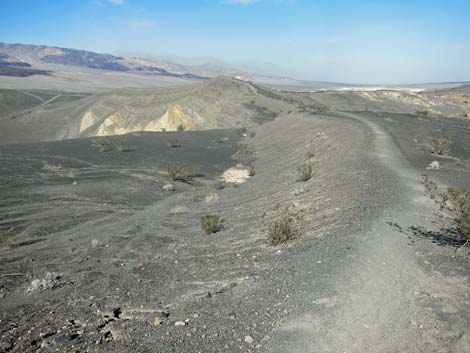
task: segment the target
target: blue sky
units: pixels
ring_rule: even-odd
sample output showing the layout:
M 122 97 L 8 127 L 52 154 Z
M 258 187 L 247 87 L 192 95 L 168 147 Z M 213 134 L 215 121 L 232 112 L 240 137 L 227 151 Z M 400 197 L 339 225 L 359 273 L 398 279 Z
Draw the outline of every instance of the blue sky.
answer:
M 311 80 L 363 83 L 407 83 L 470 80 L 470 0 L 242 0 L 0 0 L 0 41 L 52 45 L 114 53 L 128 53 L 151 56 L 206 57 L 218 58 L 239 66 Z

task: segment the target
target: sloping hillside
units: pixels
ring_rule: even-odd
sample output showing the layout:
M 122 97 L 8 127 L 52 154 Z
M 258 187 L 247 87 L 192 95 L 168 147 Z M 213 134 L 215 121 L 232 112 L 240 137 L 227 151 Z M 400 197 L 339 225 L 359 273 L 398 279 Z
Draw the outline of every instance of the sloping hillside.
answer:
M 5 143 L 45 141 L 95 136 L 119 135 L 139 131 L 151 131 L 155 132 L 183 130 L 198 130 L 254 126 L 274 119 L 281 113 L 298 109 L 300 102 L 287 95 L 238 80 L 222 77 L 216 79 L 175 89 L 158 90 L 154 89 L 124 89 L 87 96 L 83 95 L 78 99 L 66 101 L 57 101 L 57 97 L 48 104 L 43 103 L 33 108 L 26 104 L 24 112 L 16 112 L 0 120 L 0 142 Z M 16 93 L 19 98 L 24 96 L 24 91 L 6 91 L 10 97 Z M 54 96 L 63 96 L 56 92 Z

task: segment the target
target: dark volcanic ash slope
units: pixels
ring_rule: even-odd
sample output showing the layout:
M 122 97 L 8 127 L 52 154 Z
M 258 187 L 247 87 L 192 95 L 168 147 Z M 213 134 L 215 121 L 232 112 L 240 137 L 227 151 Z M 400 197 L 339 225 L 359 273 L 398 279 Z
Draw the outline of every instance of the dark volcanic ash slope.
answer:
M 396 113 L 403 113 L 414 114 L 418 111 L 425 111 L 432 115 L 436 115 L 456 117 L 463 117 L 470 111 L 470 97 L 462 92 L 466 90 L 459 91 L 457 88 L 448 92 L 444 91 L 431 91 L 415 92 L 402 90 L 350 91 L 319 91 L 308 94 L 309 97 L 327 106 L 332 110 L 363 111 L 378 111 Z
M 273 91 L 259 87 L 243 81 L 222 77 L 213 80 L 176 89 L 125 89 L 91 95 L 82 95 L 80 99 L 65 101 L 61 99 L 66 95 L 59 92 L 51 92 L 56 98 L 31 109 L 29 104 L 25 103 L 26 112 L 20 113 L 16 107 L 14 114 L 4 115 L 0 121 L 0 144 L 57 140 L 81 137 L 119 135 L 139 131 L 175 131 L 180 128 L 187 130 L 199 130 L 253 126 L 272 120 L 278 115 L 296 109 L 295 102 Z M 5 91 L 0 96 L 5 101 L 18 94 L 18 101 L 22 99 L 26 91 Z
M 135 132 L 120 136 L 99 137 L 30 144 L 0 145 L 0 225 L 2 236 L 0 251 L 0 351 L 23 352 L 34 350 L 68 352 L 228 352 L 341 352 L 368 353 L 411 352 L 467 352 L 469 307 L 467 250 L 455 250 L 409 232 L 408 226 L 429 226 L 432 202 L 423 196 L 418 174 L 429 154 L 424 145 L 425 134 L 447 128 L 438 118 L 408 120 L 410 115 L 346 113 L 317 114 L 312 108 L 316 103 L 308 97 L 299 98 L 236 81 L 224 79 L 182 90 L 177 102 L 204 102 L 206 110 L 215 105 L 222 119 L 249 117 L 250 133 L 234 129 L 154 133 Z M 284 215 L 286 205 L 305 212 L 305 230 L 290 243 L 277 247 L 271 246 L 262 219 L 265 211 L 275 219 Z M 251 176 L 245 183 L 223 186 L 215 180 L 236 163 L 231 157 L 240 141 L 256 148 Z M 202 175 L 186 182 L 172 182 L 176 191 L 163 191 L 163 186 L 170 181 L 164 167 L 168 163 L 198 164 Z M 450 157 L 463 159 L 459 173 L 467 176 L 468 142 L 458 124 L 448 131 L 457 148 L 452 147 Z M 200 217 L 208 214 L 223 217 L 223 230 L 206 236 L 200 228 Z M 297 168 L 307 161 L 313 164 L 313 177 L 306 182 L 298 182 Z M 148 101 L 139 102 L 137 94 L 127 105 L 129 112 L 149 105 Z M 453 174 L 458 163 L 443 163 L 442 173 Z M 170 138 L 177 138 L 180 148 L 167 145 Z M 96 102 L 86 97 L 70 104 Z M 162 91 L 163 95 L 176 99 L 172 91 Z M 248 176 L 247 168 L 234 170 Z M 274 107 L 279 107 L 279 116 L 273 117 Z M 418 139 L 411 149 L 408 140 Z
M 117 352 L 195 352 L 246 351 L 251 345 L 249 335 L 261 349 L 272 328 L 291 310 L 288 300 L 292 281 L 291 255 L 302 252 L 320 242 L 319 237 L 335 233 L 356 223 L 359 207 L 372 184 L 365 185 L 367 155 L 357 158 L 368 133 L 358 124 L 329 118 L 314 118 L 308 114 L 291 113 L 257 127 L 255 138 L 246 137 L 243 142 L 256 146 L 255 175 L 243 184 L 222 189 L 214 186 L 212 179 L 235 162 L 230 157 L 240 132 L 231 130 L 133 134 L 111 139 L 125 139 L 136 151 L 100 153 L 89 138 L 31 145 L 10 145 L 0 147 L 2 162 L 1 188 L 7 191 L 1 205 L 2 228 L 9 234 L 3 240 L 1 252 L 1 311 L 0 332 L 3 348 L 15 352 L 24 352 L 31 348 L 65 351 L 73 350 Z M 274 210 L 292 204 L 306 211 L 305 235 L 291 246 L 274 248 L 269 245 L 261 219 L 264 212 Z M 169 181 L 162 169 L 164 164 L 171 161 L 200 164 L 204 175 L 191 184 L 176 182 L 176 193 L 162 192 L 162 185 Z M 213 235 L 203 235 L 198 219 L 204 214 L 220 214 L 224 219 L 225 230 Z M 305 183 L 297 183 L 296 168 L 314 148 L 316 155 L 310 161 L 316 165 L 314 178 Z M 166 145 L 166 139 L 177 135 L 183 147 L 173 148 Z M 222 143 L 212 141 L 214 133 L 221 136 Z M 377 208 L 371 199 L 369 213 Z

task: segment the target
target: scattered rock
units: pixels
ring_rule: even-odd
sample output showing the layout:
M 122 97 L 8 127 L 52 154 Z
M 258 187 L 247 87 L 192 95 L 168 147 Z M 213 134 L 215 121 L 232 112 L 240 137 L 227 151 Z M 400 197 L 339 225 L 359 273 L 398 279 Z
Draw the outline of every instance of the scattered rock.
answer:
M 183 214 L 189 212 L 189 208 L 185 206 L 179 206 L 179 205 L 174 207 L 168 212 L 171 214 Z
M 245 336 L 244 340 L 246 343 L 251 345 L 252 343 L 253 345 L 254 340 L 252 336 L 248 335 L 246 336 Z
M 42 279 L 35 279 L 31 281 L 30 285 L 27 289 L 28 292 L 31 292 L 41 290 L 51 289 L 57 287 L 60 283 L 60 281 L 62 277 L 60 274 L 55 273 L 47 272 L 44 278 Z
M 167 183 L 169 184 L 165 184 L 163 187 L 163 190 L 169 192 L 174 191 L 175 189 L 174 185 L 170 183 Z
M 175 324 L 175 326 L 186 326 L 186 322 L 182 321 L 176 321 Z
M 440 163 L 438 161 L 434 161 L 432 162 L 428 165 L 427 169 L 438 170 L 440 167 Z
M 156 316 L 153 321 L 153 325 L 156 326 L 160 326 L 162 323 L 162 319 L 161 321 L 160 317 Z

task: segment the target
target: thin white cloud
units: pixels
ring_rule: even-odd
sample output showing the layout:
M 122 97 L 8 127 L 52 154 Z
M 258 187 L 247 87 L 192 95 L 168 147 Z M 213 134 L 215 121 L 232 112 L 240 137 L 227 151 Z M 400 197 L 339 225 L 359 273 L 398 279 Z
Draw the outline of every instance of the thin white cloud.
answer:
M 293 3 L 297 0 L 224 0 L 221 2 L 228 4 L 248 5 L 253 4 L 259 2 L 266 2 L 285 3 Z
M 128 22 L 128 27 L 134 29 L 146 29 L 154 27 L 156 23 L 154 22 L 156 21 L 145 20 L 141 20 L 139 21 L 132 21 Z
M 246 5 L 251 4 L 258 1 L 259 0 L 226 0 L 223 2 L 230 4 L 239 4 Z
M 109 2 L 116 5 L 122 5 L 124 2 L 124 0 L 106 0 Z

